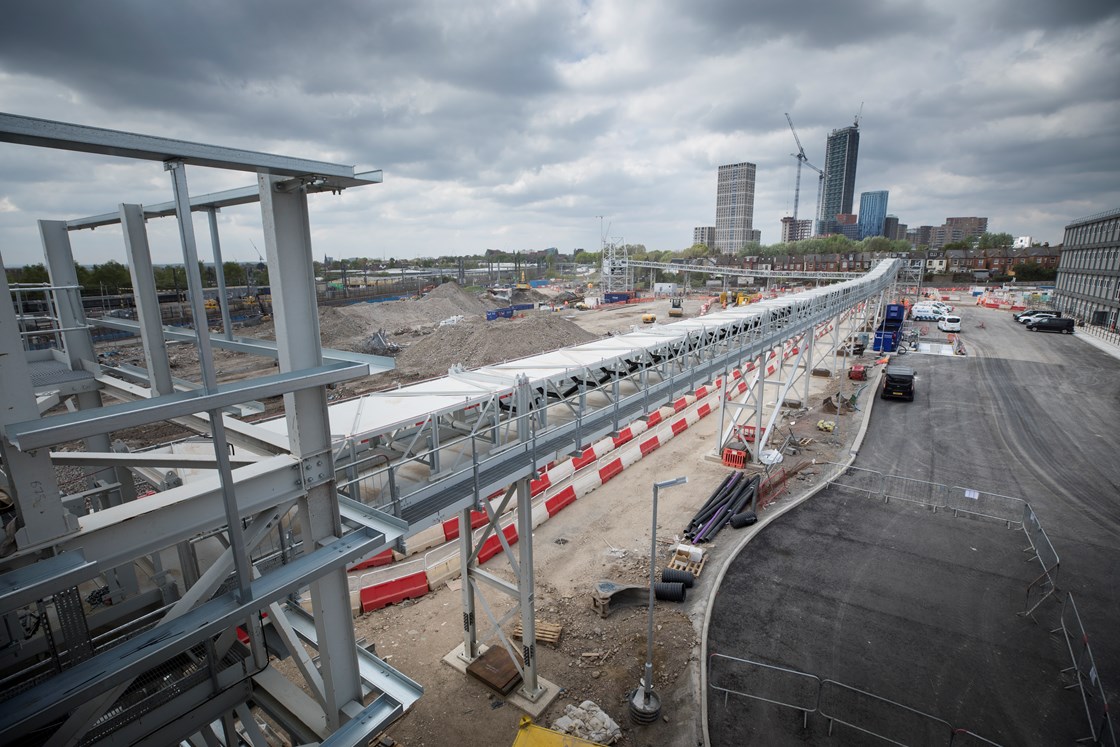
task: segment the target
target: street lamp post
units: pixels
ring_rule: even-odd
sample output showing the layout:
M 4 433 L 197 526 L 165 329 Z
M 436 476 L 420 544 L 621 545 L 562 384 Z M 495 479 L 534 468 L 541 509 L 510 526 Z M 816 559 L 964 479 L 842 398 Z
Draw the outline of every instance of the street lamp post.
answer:
M 646 724 L 654 722 L 660 716 L 661 706 L 659 697 L 653 690 L 653 640 L 654 620 L 656 549 L 657 517 L 658 495 L 659 489 L 687 483 L 687 476 L 682 476 L 670 480 L 653 483 L 651 546 L 650 555 L 647 639 L 647 658 L 644 668 L 642 685 L 631 692 L 629 699 L 631 718 L 635 723 Z

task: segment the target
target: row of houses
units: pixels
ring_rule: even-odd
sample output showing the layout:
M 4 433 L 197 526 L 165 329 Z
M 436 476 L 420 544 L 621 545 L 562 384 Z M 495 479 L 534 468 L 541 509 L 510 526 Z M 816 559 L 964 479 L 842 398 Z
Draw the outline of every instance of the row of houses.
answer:
M 876 261 L 888 257 L 924 262 L 926 274 L 946 274 L 986 272 L 993 275 L 1013 274 L 1010 270 L 1017 264 L 1027 263 L 1057 269 L 1061 252 L 1055 247 L 1031 247 L 1015 249 L 1005 247 L 996 249 L 932 250 L 921 252 L 885 254 L 868 252 L 766 256 L 749 256 L 742 259 L 741 266 L 745 269 L 759 270 L 825 272 L 861 272 L 869 270 Z

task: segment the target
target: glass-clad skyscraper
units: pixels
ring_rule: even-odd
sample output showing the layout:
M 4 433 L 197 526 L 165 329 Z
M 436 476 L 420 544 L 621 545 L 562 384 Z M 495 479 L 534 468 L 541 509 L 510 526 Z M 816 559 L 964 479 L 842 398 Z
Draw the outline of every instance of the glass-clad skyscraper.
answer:
M 889 192 L 885 190 L 861 193 L 860 207 L 858 219 L 860 239 L 884 235 L 883 228 L 887 213 L 887 208 Z
M 821 205 L 821 214 L 817 217 L 822 224 L 819 232 L 828 233 L 836 231 L 831 225 L 837 214 L 852 212 L 859 143 L 859 127 L 854 125 L 832 131 L 828 136 L 826 145 L 824 194 Z

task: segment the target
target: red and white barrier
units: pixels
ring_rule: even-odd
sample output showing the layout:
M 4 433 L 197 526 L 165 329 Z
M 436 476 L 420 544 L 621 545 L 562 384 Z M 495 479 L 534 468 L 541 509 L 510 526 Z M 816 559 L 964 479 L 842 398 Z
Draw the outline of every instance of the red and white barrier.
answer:
M 586 450 L 579 457 L 552 465 L 534 481 L 542 498 L 532 509 L 532 526 L 536 528 L 574 502 L 587 495 L 715 410 L 713 395 L 721 391 L 722 381 L 700 387 L 695 394 L 678 398 L 671 407 L 662 407 L 652 413 L 643 421 L 635 421 L 616 437 L 604 439 Z M 366 612 L 422 595 L 439 584 L 458 575 L 458 555 L 448 547 L 446 551 L 432 551 L 443 556 L 434 563 L 426 556 L 423 561 L 411 561 L 381 568 L 356 579 L 358 589 L 351 589 L 356 611 Z M 439 536 L 445 545 L 458 541 L 458 517 L 416 534 L 409 541 L 410 546 L 418 545 L 415 539 L 426 533 Z M 501 552 L 501 542 L 495 533 L 490 535 L 479 550 L 478 559 L 482 564 Z M 511 547 L 518 540 L 516 524 L 511 522 L 500 530 Z M 487 522 L 485 512 L 471 512 L 472 528 L 476 529 Z M 684 399 L 683 409 L 676 407 Z

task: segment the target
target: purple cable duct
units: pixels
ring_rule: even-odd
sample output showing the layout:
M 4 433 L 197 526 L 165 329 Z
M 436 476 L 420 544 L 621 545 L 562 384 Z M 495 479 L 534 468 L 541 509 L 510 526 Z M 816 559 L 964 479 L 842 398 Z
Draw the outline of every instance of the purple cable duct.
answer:
M 705 535 L 711 527 L 717 523 L 727 509 L 728 505 L 722 505 L 719 509 L 713 516 L 712 518 L 693 539 L 693 543 L 705 541 Z

